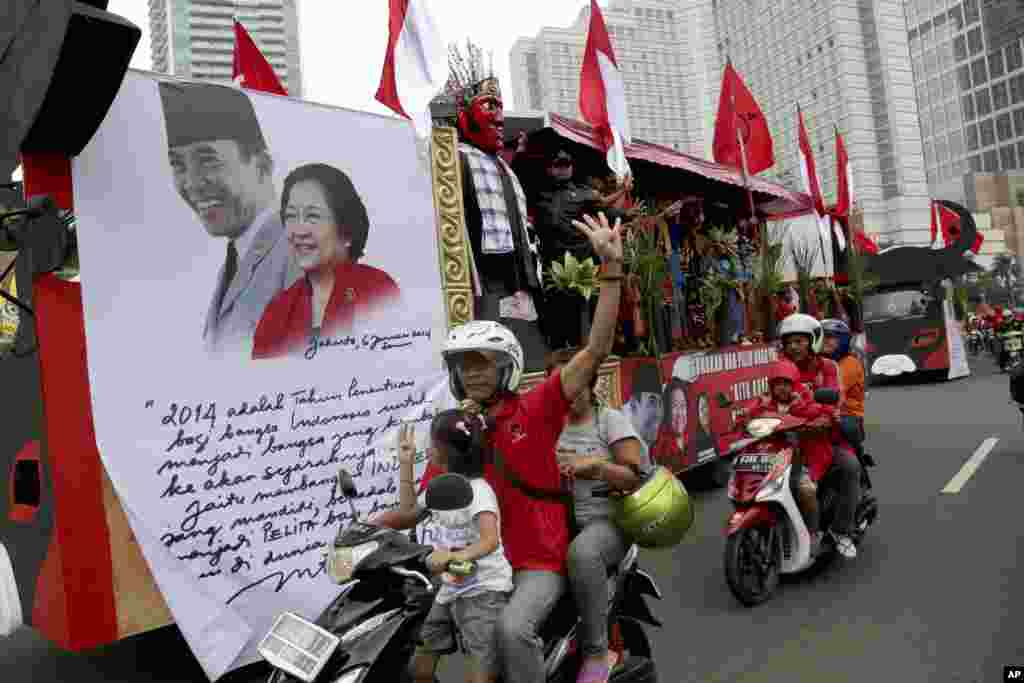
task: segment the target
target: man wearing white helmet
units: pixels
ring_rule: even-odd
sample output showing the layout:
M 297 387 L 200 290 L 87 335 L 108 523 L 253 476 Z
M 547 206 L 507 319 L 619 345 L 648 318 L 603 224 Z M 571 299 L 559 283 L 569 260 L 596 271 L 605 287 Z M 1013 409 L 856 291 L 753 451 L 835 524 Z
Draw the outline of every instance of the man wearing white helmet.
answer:
M 841 481 L 838 492 L 840 497 L 831 531 L 840 554 L 849 559 L 856 558 L 856 547 L 849 535 L 853 524 L 860 473 L 859 465 L 854 454 L 833 450 L 833 441 L 839 430 L 830 430 L 807 439 L 804 446 L 805 455 L 804 464 L 812 480 L 817 483 L 832 466 L 838 467 L 841 473 Z M 818 389 L 832 389 L 841 393 L 838 366 L 835 361 L 821 355 L 824 342 L 824 330 L 820 322 L 812 316 L 797 313 L 787 316 L 781 323 L 779 329 L 783 355 L 793 362 L 800 372 L 800 380 L 808 399 Z
M 623 252 L 619 221 L 612 229 L 603 213 L 596 219 L 584 215 L 585 224 L 574 220 L 574 225 L 587 236 L 601 261 L 600 294 L 587 345 L 564 366 L 522 396 L 516 392 L 524 369 L 523 350 L 514 334 L 499 322 L 474 321 L 451 330 L 443 350 L 452 392 L 466 410 L 483 410 L 496 421 L 490 437 L 496 461 L 488 466 L 485 477 L 497 494 L 501 513 L 503 546 L 514 571 L 515 590 L 496 628 L 507 683 L 535 683 L 545 678 L 542 644 L 537 632 L 566 588 L 565 567 L 570 535 L 556 449 L 571 404 L 590 384 L 603 360 L 611 353 L 619 307 Z M 424 476 L 424 485 L 434 473 L 429 467 Z M 386 524 L 386 515 L 378 519 Z

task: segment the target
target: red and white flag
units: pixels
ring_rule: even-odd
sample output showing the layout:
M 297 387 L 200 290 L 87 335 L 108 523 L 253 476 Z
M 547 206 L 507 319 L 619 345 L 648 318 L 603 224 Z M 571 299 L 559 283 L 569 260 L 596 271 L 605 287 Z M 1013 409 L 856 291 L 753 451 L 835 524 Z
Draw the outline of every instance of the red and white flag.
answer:
M 724 71 L 717 117 L 716 118 L 712 149 L 715 162 L 743 169 L 747 173 L 756 174 L 774 165 L 773 143 L 765 116 L 754 98 L 729 60 Z
M 836 147 L 837 193 L 837 202 L 833 211 L 837 216 L 848 218 L 852 200 L 850 180 L 852 176 L 850 161 L 846 150 L 844 141 L 837 127 L 835 127 Z M 846 240 L 841 226 L 833 222 L 833 229 L 840 251 L 846 250 Z
M 813 152 L 805 126 L 802 112 L 798 105 L 799 133 L 799 148 L 801 161 L 800 165 L 805 191 L 811 196 L 817 219 L 819 233 L 823 239 L 830 239 L 831 220 L 827 213 L 821 191 L 821 183 L 816 168 Z
M 447 53 L 443 39 L 428 10 L 426 0 L 389 0 L 389 37 L 379 87 L 375 98 L 397 114 L 410 120 L 421 138 L 429 137 L 431 129 L 430 102 L 442 89 L 448 76 Z
M 595 0 L 591 0 L 591 15 L 581 74 L 579 104 L 582 117 L 594 127 L 596 141 L 606 153 L 608 166 L 621 179 L 631 172 L 623 147 L 631 141 L 624 82 L 618 66 L 602 14 Z
M 234 48 L 232 78 L 235 83 L 243 88 L 287 96 L 287 91 L 281 83 L 272 67 L 242 24 L 234 20 Z

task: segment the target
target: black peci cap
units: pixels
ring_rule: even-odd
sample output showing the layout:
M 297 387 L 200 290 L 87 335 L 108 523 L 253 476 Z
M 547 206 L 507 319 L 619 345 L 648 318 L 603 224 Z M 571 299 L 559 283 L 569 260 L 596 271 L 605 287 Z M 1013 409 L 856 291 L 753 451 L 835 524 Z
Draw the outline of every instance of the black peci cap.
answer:
M 230 86 L 201 83 L 160 82 L 159 87 L 167 129 L 168 145 L 174 147 L 199 142 L 217 140 L 234 140 L 241 143 L 266 146 L 251 100 L 239 89 Z

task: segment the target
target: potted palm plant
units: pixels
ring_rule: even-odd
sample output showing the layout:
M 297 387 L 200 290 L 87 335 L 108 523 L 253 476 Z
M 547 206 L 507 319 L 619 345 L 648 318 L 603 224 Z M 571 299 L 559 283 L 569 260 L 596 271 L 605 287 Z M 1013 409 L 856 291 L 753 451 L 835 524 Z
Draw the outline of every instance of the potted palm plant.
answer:
M 764 339 L 769 340 L 774 338 L 775 324 L 773 298 L 784 287 L 782 233 L 785 229 L 785 225 L 770 230 L 767 224 L 762 224 L 760 237 L 761 243 L 760 248 L 753 258 L 754 289 L 762 316 L 760 328 Z
M 575 346 L 583 346 L 583 341 L 589 336 L 590 322 L 590 307 L 589 302 L 598 287 L 598 269 L 592 257 L 581 261 L 566 250 L 562 262 L 554 261 L 545 274 L 546 283 L 544 289 L 559 291 L 565 293 L 577 293 L 584 299 L 581 308 L 581 339 L 576 340 Z

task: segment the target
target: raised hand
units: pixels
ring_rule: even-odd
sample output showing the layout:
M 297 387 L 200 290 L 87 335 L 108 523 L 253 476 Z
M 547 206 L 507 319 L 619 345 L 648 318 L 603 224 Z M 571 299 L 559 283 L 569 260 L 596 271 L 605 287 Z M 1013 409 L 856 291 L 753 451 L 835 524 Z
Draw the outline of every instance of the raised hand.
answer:
M 416 448 L 415 437 L 415 428 L 413 424 L 406 423 L 399 426 L 398 437 L 398 453 L 399 463 L 403 465 L 411 465 L 415 463 Z
M 588 238 L 596 254 L 602 263 L 623 262 L 623 248 L 621 236 L 621 219 L 616 219 L 615 226 L 610 228 L 606 215 L 599 211 L 597 219 L 589 215 L 583 215 L 583 222 L 573 219 L 573 225 Z

